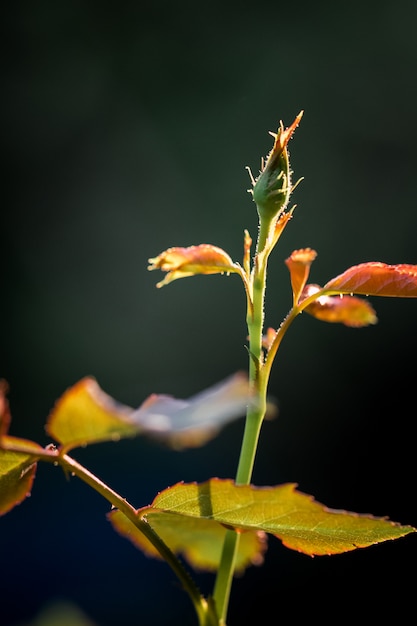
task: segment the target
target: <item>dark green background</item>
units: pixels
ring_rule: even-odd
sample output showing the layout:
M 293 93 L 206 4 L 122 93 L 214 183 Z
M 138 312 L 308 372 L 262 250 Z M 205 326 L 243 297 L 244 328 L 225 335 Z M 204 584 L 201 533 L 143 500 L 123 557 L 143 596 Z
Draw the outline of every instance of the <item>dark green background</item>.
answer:
M 277 327 L 290 306 L 290 286 L 284 260 L 294 248 L 310 246 L 318 251 L 310 280 L 322 284 L 351 265 L 366 261 L 417 263 L 416 171 L 417 167 L 417 5 L 410 0 L 367 2 L 314 2 L 104 3 L 46 0 L 11 3 L 4 16 L 3 94 L 3 167 L 1 376 L 9 381 L 14 434 L 49 443 L 42 426 L 57 397 L 82 377 L 93 374 L 103 389 L 123 403 L 137 407 L 152 391 L 186 398 L 247 365 L 244 291 L 238 277 L 196 277 L 156 290 L 161 274 L 147 272 L 147 259 L 172 246 L 214 242 L 240 262 L 244 228 L 256 239 L 257 221 L 246 165 L 257 175 L 261 157 L 267 154 L 280 119 L 288 126 L 301 108 L 306 112 L 290 146 L 294 176 L 305 178 L 292 197 L 298 208 L 271 259 L 265 323 Z M 270 390 L 280 405 L 279 419 L 265 424 L 252 482 L 259 485 L 290 481 L 328 506 L 379 515 L 417 527 L 415 438 L 416 400 L 417 300 L 372 299 L 380 321 L 376 326 L 355 331 L 301 316 L 286 338 L 273 371 Z M 67 482 L 59 470 L 40 465 L 31 498 L 0 520 L 0 626 L 28 626 L 49 602 L 64 599 L 81 608 L 97 626 L 196 624 L 191 605 L 167 565 L 148 560 L 113 532 L 105 518 L 107 503 L 75 478 Z M 312 618 L 378 621 L 392 611 L 398 624 L 415 612 L 414 566 L 417 540 L 414 536 L 345 555 L 312 559 L 289 551 L 272 537 L 264 568 L 251 568 L 233 587 L 229 626 L 282 623 L 282 613 L 301 623 Z M 138 507 L 149 503 L 158 491 L 176 482 L 234 476 L 243 424 L 241 419 L 203 449 L 178 454 L 141 440 L 94 446 L 73 455 Z M 212 576 L 198 577 L 203 592 L 211 591 Z

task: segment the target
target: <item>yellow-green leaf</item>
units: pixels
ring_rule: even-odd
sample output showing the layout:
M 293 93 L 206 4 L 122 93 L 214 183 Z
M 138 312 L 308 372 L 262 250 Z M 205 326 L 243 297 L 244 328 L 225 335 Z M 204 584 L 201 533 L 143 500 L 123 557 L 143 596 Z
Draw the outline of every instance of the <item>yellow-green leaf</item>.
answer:
M 85 445 L 92 443 L 113 440 L 118 440 L 124 437 L 131 437 L 137 435 L 138 428 L 129 420 L 132 409 L 116 402 L 100 388 L 94 378 L 86 377 L 70 388 L 59 398 L 48 419 L 46 426 L 47 433 L 60 443 L 70 448 Z
M 68 449 L 92 443 L 114 440 L 141 435 L 146 435 L 176 449 L 201 446 L 215 436 L 226 424 L 244 415 L 251 398 L 247 375 L 242 372 L 237 373 L 188 399 L 180 399 L 161 394 L 152 394 L 136 409 L 120 404 L 102 390 L 94 378 L 86 377 L 67 390 L 57 402 L 48 419 L 46 427 L 48 434 Z
M 216 571 L 219 565 L 226 528 L 220 524 L 210 519 L 196 518 L 167 512 L 147 515 L 147 520 L 153 529 L 163 540 L 166 545 L 177 555 L 181 555 L 197 570 Z M 236 573 L 242 573 L 246 567 L 252 565 L 261 565 L 263 561 L 263 555 L 267 548 L 267 535 L 261 531 L 250 531 L 241 533 L 236 563 Z M 138 548 L 143 551 L 146 555 L 159 558 L 159 554 L 153 545 L 120 510 L 112 510 L 108 516 L 113 526 L 117 532 L 128 539 Z
M 0 515 L 5 514 L 30 495 L 36 471 L 36 452 L 43 450 L 40 446 L 34 442 L 5 435 L 2 439 L 2 447 L 0 447 Z M 6 447 L 15 445 L 22 445 L 29 449 L 33 449 L 33 454 L 16 452 L 8 450 Z
M 160 530 L 164 524 L 164 517 L 168 512 L 167 523 L 171 528 L 174 520 L 172 513 L 178 515 L 178 524 L 182 525 L 181 516 L 215 524 L 221 524 L 242 531 L 261 531 L 272 534 L 281 540 L 286 547 L 310 555 L 328 555 L 341 553 L 402 537 L 417 530 L 410 526 L 403 526 L 387 519 L 345 511 L 331 509 L 314 500 L 312 496 L 297 491 L 296 485 L 291 483 L 270 487 L 236 486 L 233 481 L 213 478 L 204 483 L 178 484 L 158 494 L 151 506 L 142 509 L 138 512 L 149 521 L 151 527 L 157 524 Z

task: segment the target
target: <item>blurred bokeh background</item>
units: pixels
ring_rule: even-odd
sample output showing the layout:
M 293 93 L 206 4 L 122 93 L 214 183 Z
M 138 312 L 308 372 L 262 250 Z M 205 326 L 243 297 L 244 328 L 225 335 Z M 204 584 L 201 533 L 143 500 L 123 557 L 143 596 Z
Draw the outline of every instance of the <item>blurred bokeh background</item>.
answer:
M 256 174 L 281 118 L 287 126 L 301 109 L 306 112 L 290 146 L 294 178 L 305 177 L 292 198 L 298 207 L 271 260 L 266 308 L 266 324 L 277 327 L 290 306 L 290 286 L 284 260 L 293 249 L 309 246 L 319 251 L 309 278 L 322 284 L 351 265 L 366 261 L 417 263 L 416 173 L 417 169 L 417 5 L 412 0 L 353 2 L 170 2 L 114 3 L 40 0 L 10 3 L 4 13 L 3 98 L 2 122 L 4 190 L 2 232 L 1 376 L 9 382 L 13 434 L 49 444 L 43 425 L 58 396 L 82 377 L 92 374 L 105 391 L 126 405 L 137 406 L 153 391 L 186 398 L 247 365 L 244 291 L 238 277 L 196 277 L 156 290 L 161 274 L 147 272 L 147 260 L 172 245 L 217 244 L 240 262 L 245 227 L 256 238 L 257 220 L 246 165 Z M 270 391 L 279 404 L 279 418 L 264 424 L 253 482 L 259 485 L 297 482 L 300 489 L 331 507 L 378 515 L 417 527 L 415 435 L 416 404 L 417 300 L 372 298 L 380 323 L 358 331 L 301 317 L 286 338 L 273 371 Z M 0 626 L 46 626 L 54 603 L 65 602 L 96 626 L 196 624 L 191 604 L 167 565 L 149 560 L 113 532 L 105 518 L 108 503 L 76 479 L 67 480 L 57 468 L 40 465 L 31 497 L 0 520 Z M 313 614 L 377 620 L 393 610 L 398 624 L 415 611 L 415 583 L 410 570 L 416 559 L 416 538 L 412 536 L 338 557 L 313 559 L 289 551 L 273 538 L 263 567 L 249 569 L 233 588 L 229 618 L 230 626 L 279 622 L 288 611 L 301 623 Z M 73 454 L 136 506 L 148 504 L 158 491 L 177 482 L 234 476 L 243 427 L 240 419 L 204 448 L 178 453 L 142 440 L 96 445 Z M 210 592 L 212 575 L 198 575 L 202 591 Z

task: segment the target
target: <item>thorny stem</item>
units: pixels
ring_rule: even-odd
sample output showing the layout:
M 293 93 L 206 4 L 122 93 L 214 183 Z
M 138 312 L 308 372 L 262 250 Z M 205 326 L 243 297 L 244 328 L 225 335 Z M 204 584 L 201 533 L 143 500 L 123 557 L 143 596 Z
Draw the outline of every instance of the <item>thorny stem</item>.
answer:
M 160 555 L 172 569 L 189 595 L 199 620 L 199 626 L 225 626 L 240 535 L 231 529 L 226 532 L 221 560 L 217 574 L 213 596 L 214 606 L 211 600 L 204 598 L 188 572 L 168 547 L 154 531 L 145 518 L 140 516 L 131 504 L 79 463 L 60 449 L 50 446 L 34 451 L 33 447 L 18 443 L 9 444 L 1 438 L 0 447 L 7 450 L 32 456 L 35 462 L 39 460 L 60 465 L 67 475 L 75 475 L 99 493 L 116 508 L 122 512 L 154 546 Z M 245 284 L 248 300 L 252 302 L 247 311 L 247 322 L 249 334 L 249 378 L 258 402 L 248 407 L 238 467 L 235 480 L 237 484 L 250 484 L 260 432 L 266 410 L 266 400 L 268 381 L 272 365 L 281 342 L 289 327 L 297 316 L 317 295 L 312 296 L 290 310 L 277 332 L 268 352 L 266 360 L 263 359 L 262 340 L 267 263 L 270 249 L 262 254 L 256 254 L 252 279 L 252 290 L 247 280 Z M 267 239 L 260 230 L 259 242 L 265 244 Z
M 4 449 L 14 452 L 28 454 L 34 457 L 34 461 L 41 460 L 61 466 L 66 475 L 75 475 L 105 498 L 115 508 L 122 512 L 147 538 L 153 545 L 161 556 L 170 566 L 182 584 L 184 589 L 188 594 L 193 604 L 199 620 L 199 626 L 217 626 L 218 622 L 213 607 L 201 594 L 193 579 L 183 565 L 147 522 L 145 518 L 141 517 L 130 503 L 74 459 L 55 447 L 50 447 L 34 452 L 33 448 L 18 444 L 10 445 L 2 443 Z
M 316 292 L 309 297 L 304 299 L 301 303 L 293 306 L 281 324 L 269 349 L 262 371 L 262 375 L 263 383 L 266 388 L 272 365 L 280 345 L 280 344 L 288 329 L 297 316 L 321 295 L 340 295 L 340 291 L 335 291 L 322 289 L 319 294 Z
M 265 224 L 261 219 L 252 279 L 252 305 L 248 307 L 247 322 L 249 337 L 249 380 L 255 396 L 256 402 L 248 408 L 238 466 L 235 480 L 236 484 L 245 485 L 250 484 L 260 432 L 266 409 L 266 390 L 267 382 L 261 375 L 263 364 L 262 338 L 264 318 L 264 305 L 268 251 L 266 247 L 270 230 L 270 223 Z M 233 530 L 227 530 L 223 546 L 221 559 L 216 578 L 213 595 L 221 626 L 225 626 L 237 554 L 239 543 L 239 534 Z

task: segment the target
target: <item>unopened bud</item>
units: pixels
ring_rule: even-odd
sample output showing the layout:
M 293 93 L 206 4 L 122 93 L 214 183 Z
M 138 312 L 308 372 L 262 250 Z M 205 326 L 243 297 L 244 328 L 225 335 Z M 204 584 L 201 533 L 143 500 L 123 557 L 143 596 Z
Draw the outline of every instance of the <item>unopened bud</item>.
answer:
M 284 130 L 282 123 L 277 133 L 271 133 L 275 138 L 274 146 L 268 156 L 266 162 L 262 164 L 261 172 L 254 184 L 252 192 L 253 198 L 257 206 L 258 213 L 261 220 L 264 219 L 270 222 L 286 209 L 292 189 L 291 180 L 291 173 L 287 145 L 302 117 L 304 111 L 301 111 L 290 127 Z

